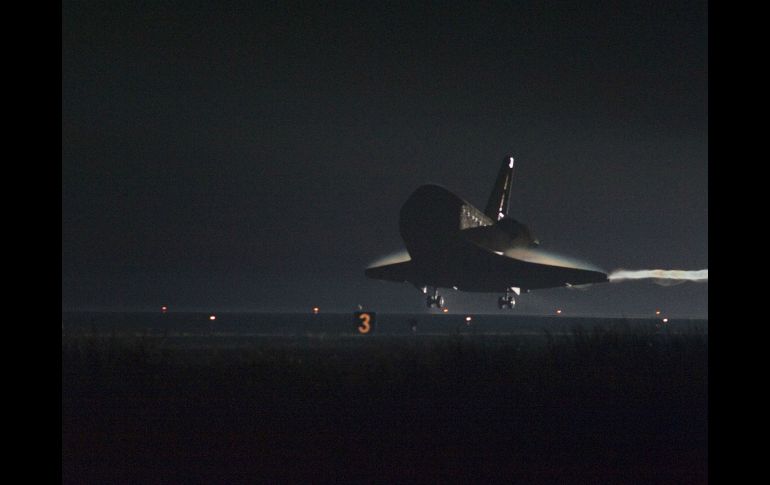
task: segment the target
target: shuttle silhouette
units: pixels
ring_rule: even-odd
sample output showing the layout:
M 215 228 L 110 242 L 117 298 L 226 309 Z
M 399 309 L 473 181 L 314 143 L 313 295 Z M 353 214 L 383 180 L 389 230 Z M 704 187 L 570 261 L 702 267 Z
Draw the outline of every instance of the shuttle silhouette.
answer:
M 498 308 L 513 308 L 516 302 L 515 296 L 530 290 L 608 282 L 607 274 L 600 271 L 565 265 L 545 264 L 536 249 L 539 243 L 527 226 L 508 216 L 514 165 L 514 157 L 505 157 L 486 206 L 483 212 L 450 191 L 438 185 L 423 185 L 414 191 L 401 208 L 399 222 L 400 233 L 410 257 L 408 261 L 372 267 L 365 270 L 366 276 L 374 279 L 412 283 L 427 295 L 427 307 L 444 308 L 445 300 L 439 293 L 439 288 L 450 288 L 461 291 L 504 294 L 498 301 Z

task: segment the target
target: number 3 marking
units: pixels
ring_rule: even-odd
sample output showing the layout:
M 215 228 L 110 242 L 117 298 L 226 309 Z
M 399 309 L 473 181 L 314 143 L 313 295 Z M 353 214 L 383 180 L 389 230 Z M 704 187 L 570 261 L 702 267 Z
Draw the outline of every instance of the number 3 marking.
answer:
M 358 331 L 362 334 L 370 333 L 369 332 L 371 328 L 370 323 L 370 315 L 367 313 L 363 313 L 359 315 L 359 319 L 362 320 L 362 324 L 358 326 Z

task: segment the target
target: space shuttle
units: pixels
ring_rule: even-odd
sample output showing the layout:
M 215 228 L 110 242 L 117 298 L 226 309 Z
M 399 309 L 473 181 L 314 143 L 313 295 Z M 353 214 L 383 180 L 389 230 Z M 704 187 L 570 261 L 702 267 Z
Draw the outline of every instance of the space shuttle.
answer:
M 444 288 L 460 291 L 503 294 L 498 300 L 498 308 L 513 308 L 519 295 L 532 290 L 608 282 L 607 273 L 572 265 L 556 264 L 538 252 L 539 242 L 527 226 L 508 215 L 515 161 L 512 155 L 504 158 L 484 211 L 443 187 L 431 184 L 421 186 L 414 191 L 402 206 L 399 217 L 399 230 L 409 255 L 408 261 L 366 268 L 365 273 L 368 278 L 413 284 L 426 296 L 427 307 L 445 308 L 445 298 L 438 292 Z

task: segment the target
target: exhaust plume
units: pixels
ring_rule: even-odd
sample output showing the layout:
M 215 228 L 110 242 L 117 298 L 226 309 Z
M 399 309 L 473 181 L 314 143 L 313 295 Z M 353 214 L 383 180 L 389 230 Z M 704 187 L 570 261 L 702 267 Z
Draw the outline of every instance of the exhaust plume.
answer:
M 632 270 L 618 269 L 608 275 L 610 282 L 615 282 L 631 280 L 650 279 L 654 280 L 654 282 L 663 286 L 670 286 L 683 283 L 688 281 L 695 282 L 708 282 L 708 269 L 691 271 L 679 270 L 664 270 L 660 269 L 646 270 Z

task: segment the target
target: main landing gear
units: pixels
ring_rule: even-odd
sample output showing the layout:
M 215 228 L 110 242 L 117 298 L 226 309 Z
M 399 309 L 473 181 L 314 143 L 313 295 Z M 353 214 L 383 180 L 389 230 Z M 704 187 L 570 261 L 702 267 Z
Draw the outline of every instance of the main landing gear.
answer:
M 428 308 L 432 308 L 445 309 L 445 300 L 443 296 L 439 295 L 438 288 L 433 288 L 430 294 L 427 286 L 418 286 L 419 289 L 423 294 L 428 295 L 426 299 L 426 304 Z M 516 296 L 520 295 L 521 289 L 519 288 L 513 287 L 507 289 L 504 296 L 500 297 L 498 300 L 498 309 L 513 309 L 516 304 Z
M 434 288 L 433 294 L 428 296 L 426 300 L 427 307 L 431 309 L 434 305 L 436 308 L 443 309 L 445 306 L 445 302 L 444 297 L 438 294 L 438 289 Z M 423 289 L 423 293 L 427 293 L 427 288 Z
M 506 296 L 501 296 L 498 300 L 498 308 L 501 309 L 507 308 L 511 309 L 515 306 L 516 302 L 515 297 L 509 294 L 504 295 Z
M 498 308 L 503 309 L 507 308 L 512 310 L 516 303 L 516 300 L 514 294 L 519 295 L 521 291 L 517 288 L 511 288 L 506 291 L 505 295 L 500 297 L 498 300 Z

